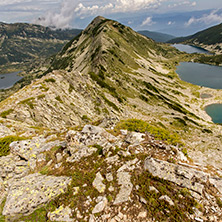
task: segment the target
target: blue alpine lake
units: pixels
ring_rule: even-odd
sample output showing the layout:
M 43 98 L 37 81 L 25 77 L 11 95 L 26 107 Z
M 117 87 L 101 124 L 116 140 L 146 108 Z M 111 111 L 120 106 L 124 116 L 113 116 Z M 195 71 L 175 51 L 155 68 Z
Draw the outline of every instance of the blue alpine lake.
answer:
M 189 45 L 179 44 L 174 44 L 171 46 L 173 46 L 179 50 L 187 53 L 200 53 L 209 54 L 213 54 L 208 51 L 202 48 Z
M 209 65 L 196 63 L 187 62 L 183 62 L 178 66 L 176 71 L 180 78 L 185 81 L 196 85 L 203 86 L 215 89 L 222 89 L 222 67 L 218 66 Z
M 187 62 L 183 62 L 178 66 L 176 71 L 180 78 L 185 81 L 196 85 L 203 86 L 215 89 L 222 89 L 222 67 L 196 63 Z M 216 123 L 222 123 L 222 104 L 213 104 L 206 107 L 205 110 L 210 117 L 211 117 L 213 122 Z M 211 96 L 209 95 L 203 95 L 203 99 L 208 98 Z
M 20 71 L 18 72 L 8 73 L 4 74 L 0 74 L 0 89 L 6 89 L 11 87 L 23 77 L 17 75 L 21 72 Z
M 221 125 L 222 121 L 222 104 L 214 104 L 210 105 L 206 107 L 205 108 L 206 113 L 211 117 L 213 122 L 216 123 L 220 123 Z

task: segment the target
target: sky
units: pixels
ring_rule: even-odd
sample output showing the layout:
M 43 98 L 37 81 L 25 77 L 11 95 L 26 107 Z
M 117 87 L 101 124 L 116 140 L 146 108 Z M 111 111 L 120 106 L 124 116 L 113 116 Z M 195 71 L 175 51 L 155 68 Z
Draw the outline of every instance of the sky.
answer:
M 99 0 L 27 0 L 0 0 L 0 21 L 8 23 L 23 22 L 33 23 L 62 29 L 69 28 L 85 28 L 93 18 L 99 15 L 112 19 L 117 20 L 122 23 L 131 27 L 136 30 L 146 30 L 163 32 L 177 36 L 181 36 L 191 34 L 195 32 L 217 24 L 222 23 L 222 0 Z

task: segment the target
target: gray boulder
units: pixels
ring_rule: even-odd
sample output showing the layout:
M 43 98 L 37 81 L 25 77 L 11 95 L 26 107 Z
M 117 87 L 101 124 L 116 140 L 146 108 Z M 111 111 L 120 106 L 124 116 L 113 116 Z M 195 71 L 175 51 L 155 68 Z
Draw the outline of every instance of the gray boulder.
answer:
M 98 191 L 98 192 L 102 193 L 105 192 L 106 187 L 104 183 L 103 182 L 104 178 L 102 176 L 100 172 L 99 171 L 96 175 L 96 177 L 93 182 L 93 187 L 97 189 Z
M 74 222 L 74 219 L 70 217 L 72 217 L 72 211 L 69 207 L 65 207 L 61 206 L 58 208 L 53 212 L 49 212 L 47 216 L 49 217 L 50 221 L 57 221 L 62 222 L 60 221 L 67 222 Z
M 133 188 L 133 184 L 131 182 L 131 177 L 130 173 L 126 172 L 123 172 L 121 171 L 117 173 L 118 184 L 121 185 L 119 193 L 118 193 L 114 202 L 114 206 L 115 205 L 128 201 Z
M 55 141 L 47 142 L 45 138 L 37 137 L 35 138 L 31 140 L 16 141 L 11 143 L 10 145 L 10 149 L 11 153 L 20 157 L 28 161 L 31 168 L 34 169 L 36 165 L 36 161 L 38 160 L 38 155 L 43 152 L 48 151 L 52 148 L 58 146 L 66 147 L 66 143 L 63 141 L 58 141 L 60 140 Z
M 187 167 L 178 165 L 164 161 L 155 159 L 153 158 L 147 158 L 145 161 L 144 166 L 145 170 L 147 170 L 154 176 L 160 177 L 161 178 L 175 183 L 179 185 L 180 186 L 185 187 L 196 192 L 200 194 L 202 194 L 204 186 L 202 183 L 206 183 L 209 177 L 210 176 L 206 173 Z
M 38 208 L 41 205 L 46 203 L 60 194 L 66 191 L 67 186 L 71 183 L 71 178 L 65 177 L 59 177 L 42 175 L 37 173 L 36 174 L 32 174 L 22 178 L 23 179 L 14 180 L 9 187 L 9 189 L 5 205 L 2 214 L 6 216 L 13 216 L 17 214 L 27 214 L 32 212 Z

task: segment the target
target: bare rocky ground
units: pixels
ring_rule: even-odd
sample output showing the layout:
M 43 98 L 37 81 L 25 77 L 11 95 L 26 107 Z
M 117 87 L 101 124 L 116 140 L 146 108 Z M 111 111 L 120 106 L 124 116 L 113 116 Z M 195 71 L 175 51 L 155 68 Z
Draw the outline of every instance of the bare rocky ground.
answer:
M 183 147 L 169 145 L 156 139 L 151 135 L 147 133 L 130 132 L 126 130 L 120 130 L 120 134 L 111 134 L 103 128 L 86 124 L 81 131 L 73 130 L 66 132 L 63 139 L 54 134 L 43 136 L 37 136 L 24 140 L 12 142 L 10 146 L 10 155 L 0 157 L 0 191 L 1 221 L 113 221 L 222 221 L 222 170 L 215 168 L 207 168 L 201 165 L 196 165 L 183 151 Z M 1 131 L 6 136 L 12 134 L 7 127 L 1 126 Z

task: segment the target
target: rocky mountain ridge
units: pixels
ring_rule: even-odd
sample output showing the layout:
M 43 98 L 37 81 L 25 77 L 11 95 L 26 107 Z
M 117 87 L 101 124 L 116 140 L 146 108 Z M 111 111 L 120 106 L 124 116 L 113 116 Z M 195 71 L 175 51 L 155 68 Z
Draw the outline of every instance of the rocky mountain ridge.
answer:
M 222 91 L 197 86 L 181 81 L 174 71 L 179 61 L 193 61 L 197 56 L 180 52 L 166 44 L 159 44 L 114 21 L 97 16 L 85 30 L 66 45 L 59 54 L 55 56 L 48 70 L 38 70 L 39 78 L 6 99 L 0 102 L 0 221 L 111 221 L 156 221 L 222 221 L 222 203 L 221 126 L 213 123 L 204 111 L 204 105 L 219 101 L 222 97 Z M 208 93 L 212 96 L 203 100 L 200 95 Z

